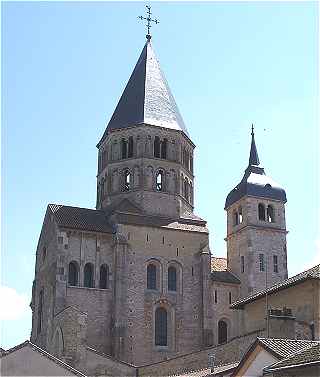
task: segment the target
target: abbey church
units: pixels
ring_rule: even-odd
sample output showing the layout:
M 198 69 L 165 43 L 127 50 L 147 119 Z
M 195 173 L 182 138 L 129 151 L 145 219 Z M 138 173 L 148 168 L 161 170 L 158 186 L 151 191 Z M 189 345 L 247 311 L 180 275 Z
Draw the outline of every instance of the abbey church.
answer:
M 238 361 L 246 348 L 258 336 L 300 339 L 319 339 L 319 313 L 312 304 L 305 304 L 299 309 L 297 300 L 291 298 L 290 290 L 300 284 L 313 284 L 314 289 L 319 289 L 319 267 L 304 275 L 288 280 L 285 212 L 286 190 L 275 182 L 260 164 L 253 127 L 251 133 L 251 151 L 243 150 L 243 165 L 248 164 L 239 183 L 230 176 L 230 184 L 235 183 L 234 189 L 226 194 L 225 211 L 227 218 L 226 240 L 227 258 L 218 258 L 211 254 L 206 220 L 194 213 L 194 187 L 193 158 L 195 146 L 179 111 L 156 56 L 149 35 L 133 71 L 102 137 L 97 144 L 98 153 L 96 209 L 72 207 L 61 204 L 48 204 L 37 248 L 35 274 L 32 292 L 32 326 L 31 343 L 87 375 L 136 375 L 129 368 L 139 365 L 150 365 L 177 359 L 182 355 L 208 355 L 207 350 L 214 350 L 221 363 Z M 312 303 L 318 291 L 310 288 L 304 297 Z M 266 292 L 269 298 L 266 315 L 265 299 Z M 188 359 L 181 359 L 182 365 Z

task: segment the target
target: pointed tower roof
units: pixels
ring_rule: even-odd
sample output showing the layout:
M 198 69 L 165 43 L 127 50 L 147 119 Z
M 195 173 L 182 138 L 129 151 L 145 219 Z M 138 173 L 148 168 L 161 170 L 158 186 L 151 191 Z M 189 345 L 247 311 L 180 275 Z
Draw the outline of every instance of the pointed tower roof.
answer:
M 241 181 L 227 196 L 225 204 L 225 210 L 244 196 L 252 196 L 279 200 L 285 203 L 287 201 L 286 197 L 286 193 L 284 189 L 270 177 L 266 176 L 264 169 L 260 164 L 257 149 L 255 142 L 253 125 L 252 124 L 250 153 L 249 160 L 249 164 Z
M 252 165 L 256 165 L 257 167 L 260 163 L 256 146 L 254 136 L 254 128 L 252 124 L 251 137 L 251 144 L 249 162 L 249 166 Z
M 136 65 L 127 84 L 115 110 L 98 145 L 105 139 L 109 131 L 116 129 L 121 129 L 137 125 L 146 124 L 182 131 L 189 137 L 188 132 L 179 111 L 169 87 L 155 54 L 149 37 L 146 42 Z

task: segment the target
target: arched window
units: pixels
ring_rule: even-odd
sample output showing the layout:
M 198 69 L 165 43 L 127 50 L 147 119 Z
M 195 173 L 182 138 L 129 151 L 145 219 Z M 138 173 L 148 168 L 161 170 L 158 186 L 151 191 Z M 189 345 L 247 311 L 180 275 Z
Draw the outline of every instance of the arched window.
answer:
M 168 291 L 177 291 L 177 272 L 175 267 L 171 266 L 168 269 Z
M 238 214 L 234 209 L 233 214 L 233 225 L 235 226 L 239 224 L 239 221 Z
M 127 141 L 123 138 L 121 140 L 121 155 L 122 159 L 123 159 L 127 158 L 128 152 L 128 145 Z
M 100 273 L 99 288 L 103 289 L 107 289 L 109 286 L 109 269 L 108 265 L 104 264 L 100 266 Z
M 166 309 L 162 308 L 157 308 L 155 314 L 155 345 L 158 346 L 166 346 L 168 345 L 167 338 L 167 313 Z
M 78 284 L 79 269 L 78 266 L 77 262 L 73 261 L 69 263 L 68 276 L 68 284 L 71 286 L 77 286 Z
M 159 170 L 158 174 L 157 172 L 156 181 L 156 190 L 159 191 L 163 191 L 163 171 L 161 170 Z
M 131 187 L 132 177 L 131 173 L 129 169 L 125 169 L 124 174 L 124 191 L 130 191 Z
M 218 344 L 221 344 L 227 342 L 227 323 L 225 321 L 221 320 L 218 323 Z
M 265 208 L 264 204 L 260 203 L 259 202 L 258 209 L 258 214 L 259 220 L 265 221 Z
M 184 196 L 187 201 L 189 201 L 189 184 L 187 178 L 184 181 Z
M 92 288 L 94 285 L 93 277 L 94 275 L 94 271 L 93 264 L 91 263 L 87 263 L 84 267 L 84 287 Z
M 157 269 L 155 265 L 153 264 L 149 264 L 147 267 L 147 289 L 153 289 L 153 290 L 157 289 Z
M 274 209 L 272 205 L 268 205 L 267 210 L 267 218 L 268 222 L 273 222 L 271 223 L 275 222 L 275 220 Z
M 156 157 L 160 158 L 160 139 L 157 135 L 154 140 L 154 157 Z
M 43 317 L 43 288 L 40 292 L 39 296 L 38 309 L 37 327 L 37 334 L 39 334 L 40 333 L 42 329 Z
M 132 158 L 133 156 L 133 138 L 134 137 L 130 136 L 128 142 L 128 158 Z
M 238 218 L 239 224 L 241 224 L 243 220 L 242 207 L 240 206 L 238 210 Z
M 161 143 L 161 157 L 162 159 L 166 159 L 167 155 L 167 139 L 164 139 Z

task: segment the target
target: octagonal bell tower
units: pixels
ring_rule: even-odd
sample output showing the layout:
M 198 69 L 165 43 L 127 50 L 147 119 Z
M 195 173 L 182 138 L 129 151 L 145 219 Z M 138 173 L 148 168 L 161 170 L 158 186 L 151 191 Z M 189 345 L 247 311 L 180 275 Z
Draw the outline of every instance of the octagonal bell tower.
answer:
M 282 187 L 265 174 L 264 168 L 260 164 L 254 136 L 254 132 L 252 127 L 249 164 L 241 181 L 227 196 L 225 206 L 227 213 L 227 247 L 228 269 L 241 279 L 241 297 L 246 296 L 270 286 L 279 281 L 286 279 L 288 275 L 287 268 L 286 227 L 285 214 L 286 192 Z
M 146 214 L 177 218 L 193 211 L 194 178 L 193 173 L 193 155 L 194 147 L 166 80 L 161 70 L 151 44 L 151 37 L 149 34 L 137 63 L 116 108 L 98 145 L 99 152 L 98 159 L 97 196 L 96 209 L 102 209 L 115 206 L 126 198 L 134 205 L 138 206 Z

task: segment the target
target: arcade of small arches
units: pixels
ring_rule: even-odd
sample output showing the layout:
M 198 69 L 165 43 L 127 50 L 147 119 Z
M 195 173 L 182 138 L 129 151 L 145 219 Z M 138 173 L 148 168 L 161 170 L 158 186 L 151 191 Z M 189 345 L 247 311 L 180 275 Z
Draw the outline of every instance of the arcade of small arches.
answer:
M 258 207 L 258 219 L 261 221 L 265 221 L 270 223 L 274 223 L 275 221 L 275 212 L 274 207 L 270 204 L 266 206 L 265 204 L 259 202 Z M 243 221 L 243 211 L 241 206 L 237 207 L 239 208 L 233 210 L 232 214 L 233 224 L 235 226 L 241 224 Z
M 79 278 L 80 274 L 80 270 L 78 262 L 74 261 L 70 261 L 68 268 L 68 282 L 69 286 L 80 286 L 88 288 L 95 288 L 94 269 L 94 265 L 91 263 L 85 263 L 83 270 L 83 280 L 81 283 Z M 109 278 L 110 274 L 109 266 L 106 264 L 101 264 L 99 271 L 99 284 L 98 288 L 102 289 L 106 289 L 110 288 Z
M 114 169 L 111 174 L 109 174 L 101 178 L 100 182 L 98 182 L 97 193 L 98 203 L 104 200 L 108 193 L 115 194 L 122 192 L 128 192 L 143 187 L 148 190 L 162 192 L 181 194 L 187 202 L 193 205 L 193 199 L 194 195 L 192 182 L 190 178 L 181 173 L 180 180 L 180 186 L 178 181 L 176 171 L 173 169 L 167 170 L 160 167 L 155 169 L 150 165 L 143 170 L 138 165 L 132 168 L 126 167 L 122 169 Z
M 151 137 L 150 135 L 147 136 L 144 145 L 141 136 L 135 136 L 122 137 L 118 142 L 118 139 L 114 139 L 105 146 L 100 149 L 98 157 L 98 174 L 107 166 L 107 162 L 140 157 L 158 158 L 173 161 L 180 161 L 185 168 L 190 172 L 193 173 L 193 153 L 191 148 L 183 144 L 180 149 L 176 140 L 172 139 L 171 142 L 166 138 L 161 138 L 158 136 Z

